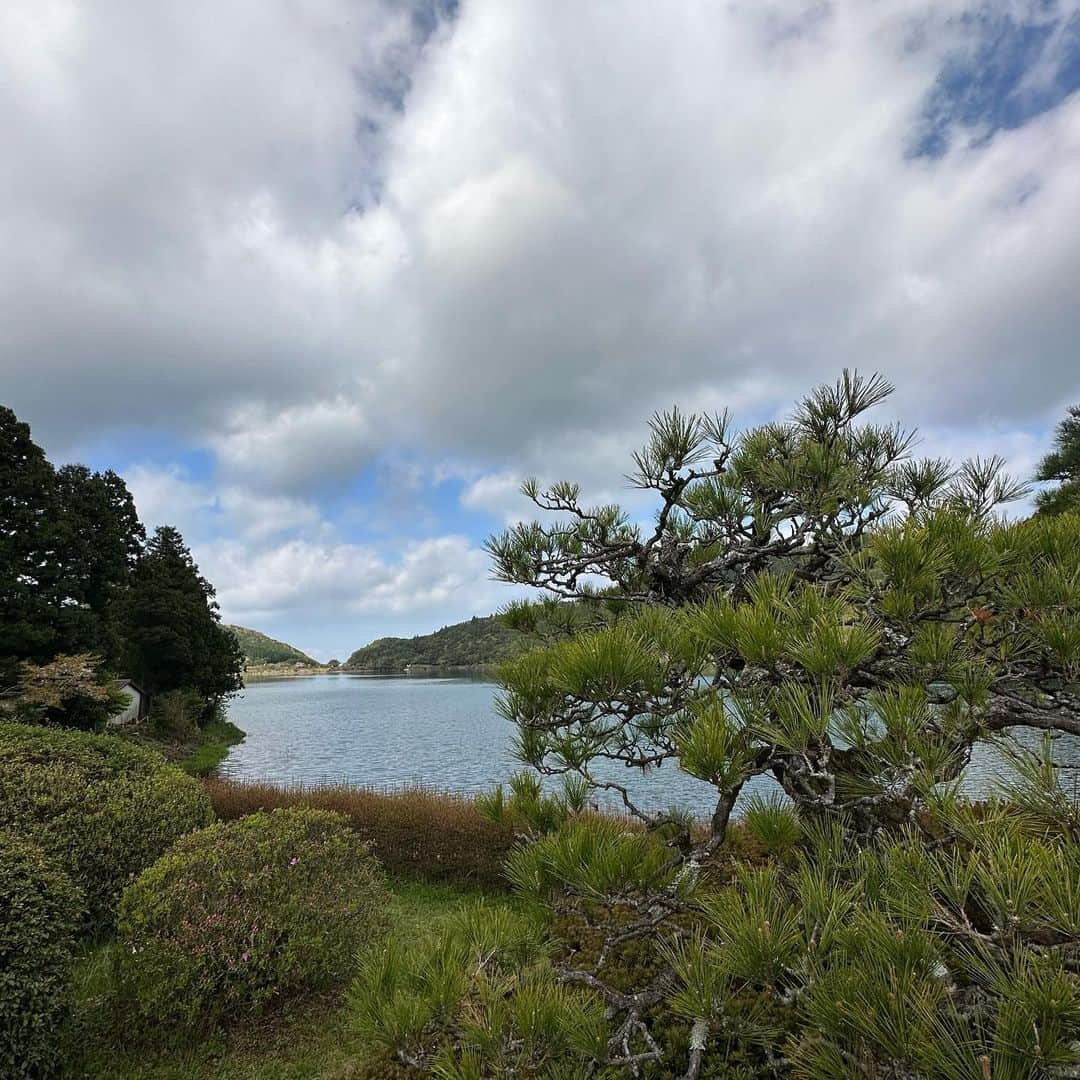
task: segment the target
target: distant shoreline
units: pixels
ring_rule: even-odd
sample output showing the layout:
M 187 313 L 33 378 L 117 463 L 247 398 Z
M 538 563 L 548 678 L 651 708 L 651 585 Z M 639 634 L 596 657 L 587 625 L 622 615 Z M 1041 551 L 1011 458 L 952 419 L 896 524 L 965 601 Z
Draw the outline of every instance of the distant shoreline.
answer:
M 245 683 L 291 678 L 308 678 L 320 676 L 382 677 L 436 676 L 485 675 L 490 677 L 496 665 L 422 665 L 416 664 L 404 669 L 374 668 L 340 669 L 332 670 L 328 669 L 276 670 L 250 669 L 244 672 Z

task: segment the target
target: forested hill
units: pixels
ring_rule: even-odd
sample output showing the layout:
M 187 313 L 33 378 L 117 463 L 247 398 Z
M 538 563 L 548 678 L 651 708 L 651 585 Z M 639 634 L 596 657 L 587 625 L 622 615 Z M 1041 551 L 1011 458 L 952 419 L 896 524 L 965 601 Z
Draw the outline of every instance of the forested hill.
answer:
M 242 652 L 249 667 L 256 667 L 269 664 L 290 663 L 299 663 L 309 666 L 320 666 L 319 662 L 292 646 L 269 637 L 252 629 L 232 625 L 227 627 L 238 639 Z
M 344 666 L 353 670 L 403 671 L 408 665 L 447 667 L 475 667 L 497 663 L 514 657 L 527 647 L 528 641 L 524 635 L 508 628 L 494 616 L 477 617 L 465 622 L 445 627 L 431 634 L 408 638 L 383 637 L 352 653 Z

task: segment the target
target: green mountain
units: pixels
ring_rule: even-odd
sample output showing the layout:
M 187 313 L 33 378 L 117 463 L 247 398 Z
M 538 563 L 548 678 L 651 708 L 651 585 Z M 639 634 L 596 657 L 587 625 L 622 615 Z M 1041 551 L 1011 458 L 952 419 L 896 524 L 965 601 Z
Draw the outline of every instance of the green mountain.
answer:
M 407 639 L 391 637 L 381 638 L 352 653 L 343 667 L 352 670 L 403 671 L 408 665 L 447 667 L 477 667 L 501 662 L 518 655 L 528 647 L 529 642 L 525 635 L 508 628 L 494 616 L 473 618 L 465 622 L 445 627 L 433 633 Z
M 290 663 L 297 663 L 309 666 L 321 666 L 319 662 L 292 646 L 274 639 L 252 629 L 232 625 L 227 627 L 237 637 L 248 666 L 252 668 L 269 664 Z

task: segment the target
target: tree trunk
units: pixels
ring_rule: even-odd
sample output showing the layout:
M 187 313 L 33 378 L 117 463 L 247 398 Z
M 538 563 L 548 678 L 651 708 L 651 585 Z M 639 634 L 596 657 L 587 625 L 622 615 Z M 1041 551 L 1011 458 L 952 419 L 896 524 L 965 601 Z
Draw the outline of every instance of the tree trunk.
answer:
M 741 790 L 741 783 L 738 787 L 722 792 L 714 810 L 711 820 L 710 848 L 716 848 L 723 842 L 734 805 Z

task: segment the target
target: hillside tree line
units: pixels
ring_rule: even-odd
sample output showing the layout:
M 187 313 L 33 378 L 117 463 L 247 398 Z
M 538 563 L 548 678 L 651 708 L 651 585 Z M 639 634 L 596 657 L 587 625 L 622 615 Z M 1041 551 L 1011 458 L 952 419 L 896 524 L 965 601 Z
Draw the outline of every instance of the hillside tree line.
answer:
M 78 463 L 55 467 L 32 438 L 30 429 L 10 408 L 0 407 L 0 695 L 0 702 L 30 718 L 89 727 L 97 726 L 123 702 L 109 691 L 113 676 L 127 675 L 152 697 L 180 690 L 198 696 L 202 715 L 207 718 L 226 697 L 241 687 L 242 656 L 235 638 L 220 622 L 213 586 L 201 575 L 179 531 L 170 526 L 159 527 L 149 538 L 123 479 L 113 471 L 98 472 Z

